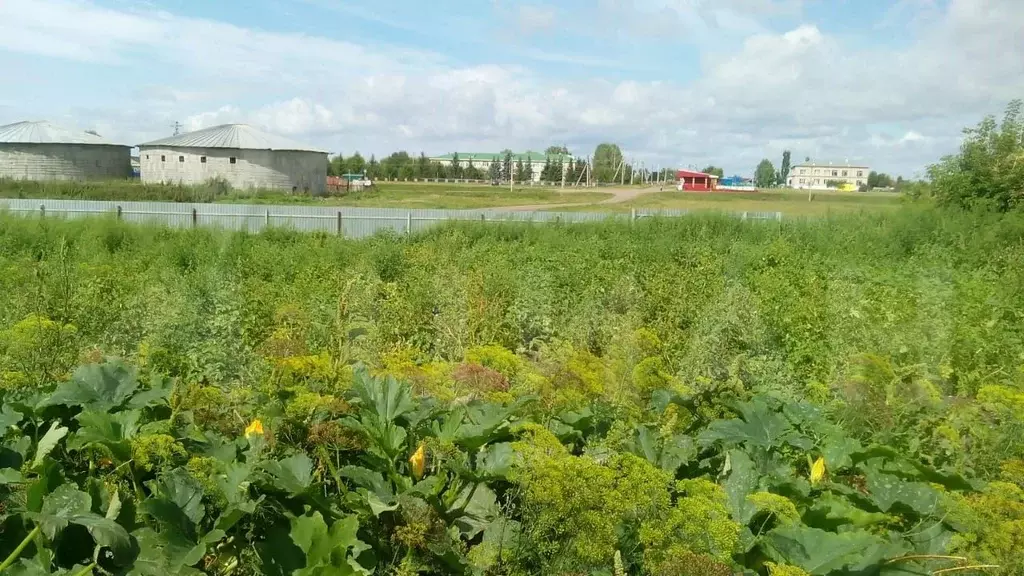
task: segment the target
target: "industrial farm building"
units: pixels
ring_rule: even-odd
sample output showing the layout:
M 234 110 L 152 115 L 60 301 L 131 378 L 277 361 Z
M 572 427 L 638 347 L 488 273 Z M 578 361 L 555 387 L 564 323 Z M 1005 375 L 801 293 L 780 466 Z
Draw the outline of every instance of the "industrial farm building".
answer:
M 0 126 L 0 178 L 9 178 L 25 180 L 75 180 L 128 178 L 131 174 L 130 147 L 109 142 L 93 132 L 79 132 L 44 121 L 26 121 Z
M 139 145 L 140 176 L 143 182 L 195 185 L 215 179 L 224 179 L 235 189 L 273 189 L 320 194 L 325 193 L 328 161 L 327 152 L 242 124 L 226 124 L 173 136 Z

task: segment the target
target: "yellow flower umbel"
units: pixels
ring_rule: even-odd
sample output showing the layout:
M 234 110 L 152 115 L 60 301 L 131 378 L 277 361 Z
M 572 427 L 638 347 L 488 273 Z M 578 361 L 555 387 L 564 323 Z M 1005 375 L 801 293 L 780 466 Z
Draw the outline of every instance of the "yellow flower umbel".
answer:
M 812 485 L 816 485 L 824 479 L 826 472 L 825 460 L 820 456 L 811 466 L 810 475 L 810 482 Z
M 425 471 L 426 461 L 425 443 L 421 442 L 418 448 L 409 459 L 412 473 L 414 478 L 418 481 L 423 477 Z
M 255 418 L 246 429 L 244 433 L 246 438 L 250 439 L 257 436 L 262 438 L 264 435 L 264 429 L 261 420 Z

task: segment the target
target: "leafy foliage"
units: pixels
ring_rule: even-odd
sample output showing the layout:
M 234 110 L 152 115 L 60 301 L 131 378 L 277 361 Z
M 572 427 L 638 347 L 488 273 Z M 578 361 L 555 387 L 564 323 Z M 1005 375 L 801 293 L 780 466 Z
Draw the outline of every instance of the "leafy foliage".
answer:
M 2 216 L 0 296 L 0 559 L 12 573 L 243 574 L 345 573 L 364 574 L 783 574 L 922 574 L 979 564 L 1002 566 L 987 573 L 1019 573 L 1024 404 L 1021 219 L 1017 214 L 955 213 L 908 208 L 888 215 L 759 226 L 712 218 L 573 226 L 448 226 L 411 238 L 378 237 L 361 243 L 276 229 L 259 235 L 138 228 L 107 222 L 31 222 Z

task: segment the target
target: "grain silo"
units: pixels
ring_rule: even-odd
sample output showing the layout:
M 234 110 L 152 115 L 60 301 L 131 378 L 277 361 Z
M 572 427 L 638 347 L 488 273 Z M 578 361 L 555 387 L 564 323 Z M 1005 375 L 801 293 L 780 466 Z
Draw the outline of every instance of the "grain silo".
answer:
M 143 182 L 154 182 L 192 185 L 204 183 L 212 179 L 225 179 L 233 188 L 246 189 L 262 188 L 322 194 L 326 189 L 327 152 L 242 124 L 227 124 L 173 136 L 139 145 L 141 178 Z
M 130 147 L 109 142 L 93 132 L 80 132 L 42 121 L 27 121 L 0 126 L 0 177 L 17 179 L 44 180 L 122 179 L 131 176 Z

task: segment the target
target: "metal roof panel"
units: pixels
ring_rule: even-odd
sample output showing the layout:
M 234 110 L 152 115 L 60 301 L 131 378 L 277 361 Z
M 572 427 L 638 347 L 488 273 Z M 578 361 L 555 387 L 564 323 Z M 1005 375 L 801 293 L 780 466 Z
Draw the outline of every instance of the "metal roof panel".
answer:
M 323 153 L 327 152 L 245 124 L 225 124 L 169 137 L 141 144 L 139 146 L 152 146 L 241 149 L 305 151 Z
M 83 144 L 106 145 L 120 145 L 109 141 L 94 133 L 74 130 L 45 121 L 24 121 L 11 124 L 0 126 L 0 143 L 37 144 Z

